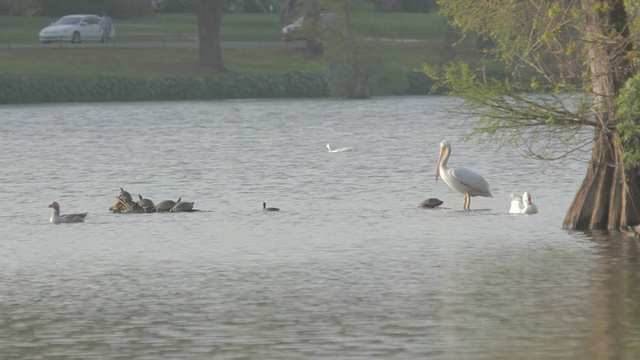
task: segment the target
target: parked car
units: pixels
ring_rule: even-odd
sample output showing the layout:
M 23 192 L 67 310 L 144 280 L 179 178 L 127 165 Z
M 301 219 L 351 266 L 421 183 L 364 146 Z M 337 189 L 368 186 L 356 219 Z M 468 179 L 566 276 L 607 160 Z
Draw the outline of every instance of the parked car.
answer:
M 59 19 L 55 22 L 41 30 L 39 34 L 39 40 L 43 43 L 48 43 L 56 41 L 67 41 L 73 43 L 80 43 L 85 40 L 102 40 L 102 30 L 100 26 L 101 17 L 96 15 L 68 15 Z M 110 34 L 111 38 L 115 38 L 115 27 L 112 26 Z
M 296 39 L 296 33 L 302 26 L 304 22 L 304 17 L 301 17 L 291 24 L 287 25 L 282 28 L 282 39 L 286 41 L 291 41 Z
M 282 39 L 286 41 L 300 40 L 304 40 L 303 36 L 301 36 L 299 31 L 302 27 L 304 23 L 304 15 L 291 24 L 287 25 L 282 28 Z M 320 14 L 320 20 L 328 27 L 332 26 L 334 15 L 330 13 L 326 13 Z

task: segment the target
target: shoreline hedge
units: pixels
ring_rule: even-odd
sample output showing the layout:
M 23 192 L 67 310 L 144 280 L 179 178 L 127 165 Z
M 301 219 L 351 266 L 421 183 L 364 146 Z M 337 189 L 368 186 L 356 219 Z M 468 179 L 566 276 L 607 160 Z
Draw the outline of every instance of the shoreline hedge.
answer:
M 0 104 L 50 103 L 55 102 L 85 102 L 132 101 L 195 100 L 212 100 L 254 98 L 303 98 L 328 97 L 329 92 L 327 83 L 323 74 L 307 72 L 292 72 L 287 74 L 244 76 L 131 78 L 127 77 L 62 78 L 49 77 L 35 78 L 13 76 L 0 78 Z M 425 95 L 429 93 L 430 81 L 424 74 L 412 72 L 407 74 L 408 85 L 405 95 Z
M 139 101 L 166 100 L 206 100 L 240 98 L 264 98 L 327 97 L 328 90 L 324 77 L 320 74 L 296 72 L 277 75 L 198 77 L 170 77 L 148 78 L 112 77 L 78 78 L 74 79 L 49 77 L 43 78 L 11 77 L 0 78 L 0 103 L 5 104 L 61 102 Z

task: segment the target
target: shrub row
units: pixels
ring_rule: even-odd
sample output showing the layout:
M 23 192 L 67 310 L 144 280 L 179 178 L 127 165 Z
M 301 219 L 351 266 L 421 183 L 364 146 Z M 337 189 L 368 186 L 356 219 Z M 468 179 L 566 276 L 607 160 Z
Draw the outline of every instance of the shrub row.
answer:
M 169 77 L 147 78 L 113 77 L 79 78 L 75 79 L 47 77 L 43 78 L 13 77 L 0 78 L 0 104 L 67 102 L 133 101 L 164 100 L 206 100 L 252 98 L 296 98 L 325 97 L 330 95 L 324 74 L 305 72 L 292 72 L 287 74 L 246 76 L 192 77 Z M 407 87 L 404 94 L 411 95 L 425 95 L 430 94 L 433 81 L 420 72 L 408 72 L 407 77 Z
M 324 77 L 320 74 L 300 72 L 294 72 L 279 75 L 195 77 L 130 78 L 126 77 L 103 77 L 75 79 L 11 77 L 0 78 L 0 103 L 88 102 L 111 101 L 179 100 L 192 100 L 246 98 L 284 98 L 307 97 L 323 97 L 328 95 L 328 89 Z

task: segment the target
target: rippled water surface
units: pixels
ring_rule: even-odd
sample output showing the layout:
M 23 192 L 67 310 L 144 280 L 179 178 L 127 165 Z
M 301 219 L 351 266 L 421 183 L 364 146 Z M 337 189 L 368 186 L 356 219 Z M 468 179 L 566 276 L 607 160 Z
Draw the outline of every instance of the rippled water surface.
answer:
M 460 104 L 454 98 L 379 98 L 367 101 L 303 100 L 40 105 L 0 107 L 0 199 L 5 208 L 0 217 L 3 233 L 0 250 L 0 359 L 320 359 L 640 359 L 640 275 L 635 242 L 561 230 L 562 220 L 585 173 L 587 164 L 576 160 L 547 164 L 521 158 L 511 150 L 461 140 L 471 127 L 445 111 Z M 453 141 L 450 165 L 468 167 L 487 177 L 494 198 L 473 198 L 471 212 L 462 212 L 462 197 L 434 178 L 440 140 Z M 121 187 L 156 201 L 180 198 L 195 202 L 198 213 L 117 215 L 108 211 Z M 529 191 L 541 212 L 533 216 L 507 215 L 511 191 Z M 59 201 L 63 213 L 89 211 L 85 224 L 48 224 L 50 201 Z M 426 210 L 416 206 L 430 196 L 444 200 L 444 209 Z M 354 147 L 354 151 L 328 154 L 326 145 Z M 262 213 L 262 202 L 283 209 L 276 213 Z

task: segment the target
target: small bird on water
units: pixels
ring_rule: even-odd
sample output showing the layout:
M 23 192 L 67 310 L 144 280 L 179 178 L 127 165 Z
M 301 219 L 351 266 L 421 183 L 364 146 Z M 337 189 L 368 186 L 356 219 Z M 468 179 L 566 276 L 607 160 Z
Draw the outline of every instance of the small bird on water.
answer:
M 268 207 L 266 206 L 266 202 L 263 202 L 263 211 L 280 211 L 280 209 L 275 207 Z

